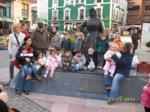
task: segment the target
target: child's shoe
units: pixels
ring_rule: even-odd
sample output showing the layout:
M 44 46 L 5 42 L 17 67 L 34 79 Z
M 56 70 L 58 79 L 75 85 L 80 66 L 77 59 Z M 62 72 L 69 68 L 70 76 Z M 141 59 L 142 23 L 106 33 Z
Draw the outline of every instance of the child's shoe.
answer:
M 31 80 L 33 78 L 29 75 L 27 75 L 26 80 Z

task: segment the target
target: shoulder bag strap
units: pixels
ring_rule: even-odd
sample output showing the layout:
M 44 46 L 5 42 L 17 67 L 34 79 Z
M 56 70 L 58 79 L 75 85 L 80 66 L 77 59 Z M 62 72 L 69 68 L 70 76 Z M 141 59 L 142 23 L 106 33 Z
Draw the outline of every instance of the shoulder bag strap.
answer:
M 20 44 L 17 36 L 14 32 L 14 35 L 16 39 L 17 43 L 19 46 L 20 48 Z

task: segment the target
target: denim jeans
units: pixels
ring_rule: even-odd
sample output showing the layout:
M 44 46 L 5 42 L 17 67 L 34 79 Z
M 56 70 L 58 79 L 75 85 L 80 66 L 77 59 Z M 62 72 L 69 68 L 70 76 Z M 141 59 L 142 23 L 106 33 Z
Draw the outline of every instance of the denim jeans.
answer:
M 26 64 L 21 66 L 24 68 L 25 76 L 29 75 L 32 76 L 33 74 L 33 76 L 37 75 L 37 72 L 36 68 L 34 64 Z
M 109 75 L 104 75 L 104 82 L 105 86 L 111 86 L 112 84 L 113 77 L 112 77 Z
M 78 71 L 79 70 L 85 66 L 82 64 L 72 64 L 72 67 L 73 69 Z
M 9 75 L 11 81 L 14 77 L 14 66 L 13 61 L 10 61 L 9 66 Z
M 19 73 L 17 77 L 16 85 L 15 89 L 21 92 L 24 91 L 30 91 L 30 87 L 31 83 L 30 85 L 30 80 L 26 80 L 25 78 L 26 76 L 25 71 L 23 66 L 21 66 Z
M 117 75 L 116 73 L 113 79 L 112 86 L 111 90 L 109 94 L 109 98 L 115 98 L 119 97 L 119 94 L 118 94 L 120 86 L 120 82 L 122 81 L 125 76 L 121 74 L 117 73 Z

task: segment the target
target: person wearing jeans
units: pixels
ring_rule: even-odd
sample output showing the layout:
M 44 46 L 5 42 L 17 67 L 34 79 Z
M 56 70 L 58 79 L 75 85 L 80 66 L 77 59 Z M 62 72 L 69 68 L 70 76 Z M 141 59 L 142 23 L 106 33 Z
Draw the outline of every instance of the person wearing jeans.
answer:
M 119 93 L 120 85 L 125 76 L 129 76 L 130 71 L 131 67 L 132 59 L 133 59 L 133 55 L 131 54 L 132 44 L 130 43 L 126 43 L 122 46 L 121 51 L 121 56 L 120 58 L 115 54 L 110 58 L 115 61 L 116 65 L 116 69 L 114 77 L 112 82 L 112 86 L 109 94 L 107 103 L 110 104 L 114 103 L 115 99 L 119 97 Z
M 25 35 L 24 34 L 20 32 L 20 24 L 15 24 L 13 27 L 14 32 L 13 33 L 9 35 L 8 42 L 8 53 L 10 61 L 9 66 L 9 70 L 10 74 L 9 72 L 10 75 L 9 84 L 11 80 L 12 80 L 14 76 L 14 66 L 13 61 L 15 60 L 16 54 L 19 48 L 22 44 L 25 37 Z
M 24 66 L 21 66 L 20 71 L 17 77 L 16 85 L 15 90 L 16 90 L 16 94 L 21 95 L 22 91 L 23 92 L 28 95 L 30 90 L 30 80 L 25 80 L 26 75 Z
M 118 97 L 119 97 L 118 90 L 119 92 L 120 83 L 123 79 L 125 76 L 121 74 L 117 73 L 117 75 L 116 73 L 113 79 L 111 90 L 110 95 L 109 93 L 109 97 L 113 98 L 114 99 Z

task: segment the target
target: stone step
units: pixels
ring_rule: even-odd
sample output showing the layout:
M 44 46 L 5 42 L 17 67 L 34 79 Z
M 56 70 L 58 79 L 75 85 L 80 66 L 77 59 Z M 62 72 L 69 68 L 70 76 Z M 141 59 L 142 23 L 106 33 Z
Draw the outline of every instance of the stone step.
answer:
M 58 71 L 54 74 L 54 78 L 52 80 L 48 79 L 44 79 L 41 81 L 35 81 L 37 80 L 32 81 L 31 90 L 32 92 L 36 92 L 50 94 L 66 96 L 70 96 L 86 98 L 97 99 L 106 99 L 107 97 L 107 93 L 105 89 L 104 84 L 103 75 L 98 75 L 90 73 L 86 74 L 87 73 L 76 72 L 78 73 L 58 72 Z M 142 91 L 143 86 L 145 85 L 148 79 L 149 78 L 141 77 L 128 77 L 122 82 L 120 90 L 120 95 L 125 98 L 123 100 L 128 99 L 126 98 L 131 98 L 137 102 L 139 102 Z

